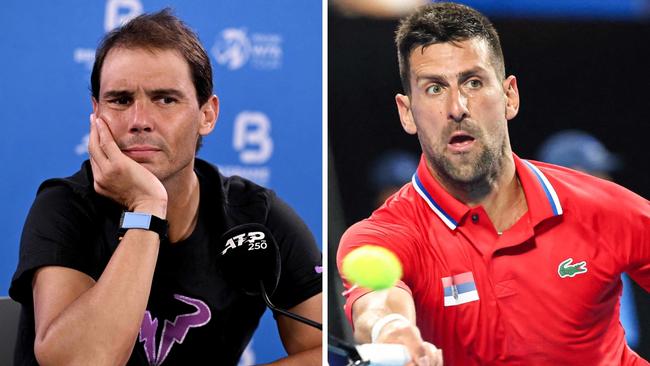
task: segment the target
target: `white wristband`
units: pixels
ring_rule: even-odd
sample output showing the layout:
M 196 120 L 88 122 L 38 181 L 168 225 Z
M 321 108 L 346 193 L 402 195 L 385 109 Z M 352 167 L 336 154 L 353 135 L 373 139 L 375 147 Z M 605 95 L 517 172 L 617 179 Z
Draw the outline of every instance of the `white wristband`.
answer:
M 395 313 L 391 313 L 381 318 L 375 322 L 371 330 L 371 343 L 375 343 L 378 337 L 380 332 L 383 328 L 385 326 L 390 322 L 399 320 L 400 321 L 410 323 L 410 322 L 406 317 L 401 314 Z

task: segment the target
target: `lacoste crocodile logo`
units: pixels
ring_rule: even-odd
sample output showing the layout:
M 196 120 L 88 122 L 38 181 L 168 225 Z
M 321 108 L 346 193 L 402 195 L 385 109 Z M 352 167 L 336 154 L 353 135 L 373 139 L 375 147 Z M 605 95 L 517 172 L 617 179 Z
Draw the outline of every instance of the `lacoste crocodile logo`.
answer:
M 558 267 L 558 273 L 561 278 L 569 277 L 573 277 L 579 274 L 585 273 L 587 272 L 586 261 L 582 261 L 574 264 L 572 264 L 574 258 L 568 258 L 560 263 Z

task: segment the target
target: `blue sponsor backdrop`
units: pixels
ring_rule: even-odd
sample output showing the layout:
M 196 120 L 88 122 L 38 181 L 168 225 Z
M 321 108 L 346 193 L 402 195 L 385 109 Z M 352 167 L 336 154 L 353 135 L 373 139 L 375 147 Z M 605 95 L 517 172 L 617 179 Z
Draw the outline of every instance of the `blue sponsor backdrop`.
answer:
M 0 118 L 3 128 L 0 146 L 2 177 L 0 181 L 0 296 L 7 296 L 10 279 L 16 266 L 21 228 L 38 186 L 45 178 L 71 175 L 87 157 L 86 146 L 90 105 L 89 80 L 95 48 L 103 34 L 131 16 L 169 6 L 196 31 L 211 56 L 214 70 L 215 90 L 221 101 L 220 117 L 215 131 L 205 139 L 199 156 L 219 165 L 226 174 L 240 174 L 275 189 L 304 219 L 320 242 L 321 234 L 321 2 L 280 0 L 210 1 L 116 0 L 95 1 L 75 0 L 59 1 L 11 0 L 0 3 L 0 48 Z M 267 312 L 249 350 L 244 355 L 245 364 L 269 361 L 284 354 L 273 319 Z

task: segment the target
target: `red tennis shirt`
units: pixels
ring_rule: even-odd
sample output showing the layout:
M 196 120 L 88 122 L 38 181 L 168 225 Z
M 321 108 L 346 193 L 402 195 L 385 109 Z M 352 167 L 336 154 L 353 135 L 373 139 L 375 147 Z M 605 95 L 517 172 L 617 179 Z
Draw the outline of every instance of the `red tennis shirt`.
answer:
M 368 244 L 383 246 L 393 251 L 403 263 L 403 279 L 398 285 L 411 293 L 415 302 L 418 326 L 424 339 L 442 349 L 446 365 L 649 365 L 627 346 L 619 317 L 619 299 L 622 288 L 620 276 L 624 271 L 646 290 L 650 292 L 650 202 L 618 185 L 572 170 L 544 163 L 527 161 L 514 156 L 516 172 L 524 191 L 529 210 L 510 228 L 499 235 L 482 206 L 470 208 L 447 193 L 429 173 L 423 157 L 411 182 L 403 187 L 368 218 L 352 226 L 342 237 L 338 254 L 339 267 L 345 255 L 356 247 Z M 361 288 L 354 288 L 347 292 L 346 313 L 350 320 L 353 302 L 369 291 Z

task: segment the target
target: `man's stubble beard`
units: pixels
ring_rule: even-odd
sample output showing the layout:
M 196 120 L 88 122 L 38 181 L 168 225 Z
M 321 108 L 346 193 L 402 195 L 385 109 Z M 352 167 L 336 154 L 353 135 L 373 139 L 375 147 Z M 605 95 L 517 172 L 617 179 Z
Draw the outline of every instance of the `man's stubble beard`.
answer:
M 506 133 L 499 136 L 499 142 L 493 146 L 484 145 L 478 156 L 473 160 L 469 154 L 460 154 L 464 155 L 461 163 L 455 163 L 445 155 L 447 136 L 450 134 L 445 134 L 446 141 L 441 140 L 442 150 L 433 152 L 433 149 L 425 149 L 424 144 L 421 145 L 433 170 L 437 173 L 439 179 L 443 180 L 443 185 L 453 187 L 458 190 L 465 192 L 472 200 L 478 200 L 484 197 L 491 192 L 493 184 L 502 171 L 507 149 Z M 462 128 L 475 136 L 475 143 L 484 142 L 483 133 L 479 130 L 475 128 Z

